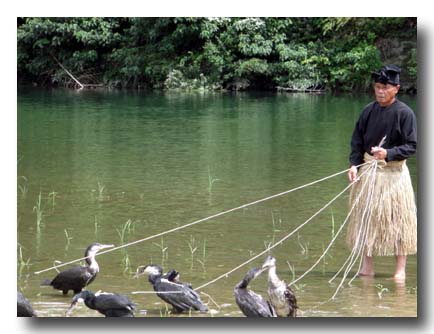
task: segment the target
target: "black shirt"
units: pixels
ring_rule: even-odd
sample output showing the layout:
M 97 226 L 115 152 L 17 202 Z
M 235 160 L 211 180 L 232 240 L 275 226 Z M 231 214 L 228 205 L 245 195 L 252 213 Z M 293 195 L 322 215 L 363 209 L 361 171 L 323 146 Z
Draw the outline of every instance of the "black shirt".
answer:
M 371 154 L 371 148 L 378 145 L 386 134 L 386 140 L 383 146 L 387 151 L 386 161 L 401 160 L 407 159 L 408 157 L 416 152 L 417 140 L 416 118 L 414 112 L 404 103 L 396 99 L 389 107 L 381 107 L 376 101 L 369 104 L 364 108 L 354 129 L 351 141 L 350 165 L 358 165 L 363 163 L 363 156 L 365 152 Z

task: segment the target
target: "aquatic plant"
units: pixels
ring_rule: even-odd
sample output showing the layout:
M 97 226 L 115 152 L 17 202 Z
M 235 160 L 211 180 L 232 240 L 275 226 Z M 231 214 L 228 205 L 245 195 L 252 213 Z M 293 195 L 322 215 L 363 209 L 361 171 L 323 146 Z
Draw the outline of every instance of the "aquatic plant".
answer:
M 122 249 L 123 256 L 122 261 L 121 263 L 124 268 L 123 272 L 125 273 L 126 272 L 131 268 L 131 262 L 128 253 L 125 249 Z
M 167 304 L 164 304 L 165 307 L 164 312 L 161 308 L 159 311 L 160 311 L 160 317 L 169 317 L 171 315 L 171 311 L 168 306 Z
M 27 195 L 28 191 L 27 185 L 25 184 L 22 185 L 18 182 L 18 189 L 19 189 L 21 196 L 22 199 L 25 199 Z M 26 182 L 27 182 L 27 178 L 24 176 L 19 176 L 18 179 L 18 181 L 21 179 L 22 179 Z
M 273 244 L 273 241 L 269 242 L 264 241 L 264 246 L 265 250 L 269 250 Z
M 104 194 L 105 189 L 105 185 L 101 182 L 98 179 L 97 184 L 97 189 L 92 189 L 91 192 L 91 197 L 92 201 L 101 202 L 102 202 L 107 198 Z
M 36 221 L 38 232 L 42 223 L 44 209 L 42 207 L 42 192 L 40 191 L 38 198 L 34 207 L 33 208 L 33 212 L 36 212 Z
M 202 260 L 200 259 L 197 260 L 201 265 L 204 273 L 205 271 L 206 273 L 206 239 L 204 239 L 202 251 Z
M 335 236 L 335 223 L 333 211 L 331 208 L 331 219 L 332 217 L 331 224 L 331 238 L 333 239 Z
M 307 257 L 309 252 L 309 242 L 306 242 L 302 240 L 300 235 L 297 232 L 297 241 L 301 249 L 301 254 Z
M 415 287 L 410 287 L 406 289 L 406 293 L 409 294 L 413 294 L 417 295 L 417 286 Z
M 203 303 L 208 306 L 209 306 L 210 302 L 212 302 L 220 311 L 221 307 L 209 294 L 208 294 L 202 291 L 199 293 L 205 296 L 209 298 L 207 299 L 209 299 L 207 303 Z
M 326 260 L 327 256 L 330 258 L 333 258 L 331 254 L 327 253 L 325 253 L 325 247 L 323 243 L 322 245 L 322 249 L 325 254 L 323 258 L 322 259 L 323 267 L 322 272 L 323 270 L 323 274 L 325 274 L 325 270 L 326 266 L 328 263 Z
M 219 181 L 219 179 L 212 176 L 211 173 L 210 167 L 208 165 L 208 192 L 211 196 L 212 192 L 212 189 L 215 182 Z
M 70 237 L 68 233 L 67 229 L 64 229 L 64 233 L 66 238 L 66 243 L 65 250 L 67 250 L 70 244 L 70 242 L 73 238 L 74 237 Z
M 98 218 L 95 214 L 94 219 L 94 231 L 96 237 L 98 230 L 99 226 L 98 222 Z
M 29 258 L 26 260 L 24 260 L 22 249 L 23 248 L 19 243 L 18 246 L 18 253 L 19 251 L 18 261 L 17 261 L 21 272 L 22 268 L 26 267 L 30 265 L 30 258 Z
M 383 294 L 390 291 L 389 290 L 389 289 L 385 287 L 381 284 L 376 284 L 375 286 L 377 290 L 377 294 L 379 299 L 382 299 L 383 298 Z
M 58 193 L 59 192 L 52 191 L 52 192 L 48 194 L 48 198 L 51 198 L 52 208 L 52 210 L 54 210 L 55 204 L 55 200 Z
M 281 230 L 280 228 L 282 224 L 282 220 L 281 217 L 279 217 L 278 222 L 276 222 L 273 211 L 271 211 L 272 218 L 273 232 L 280 232 Z M 279 228 L 276 228 L 276 227 L 278 223 Z
M 296 277 L 296 273 L 295 266 L 290 264 L 289 260 L 288 262 L 287 260 L 286 262 L 289 268 L 291 275 L 291 281 L 294 281 Z M 304 289 L 306 286 L 306 284 L 299 283 L 301 284 L 292 284 L 295 290 L 300 291 L 304 291 Z
M 161 238 L 160 244 L 153 242 L 153 244 L 159 248 L 161 252 L 162 260 L 162 265 L 164 264 L 165 260 L 169 259 L 168 258 L 168 254 L 167 249 L 168 251 L 168 246 L 166 246 L 165 247 L 163 238 Z
M 194 265 L 194 255 L 198 247 L 196 246 L 196 242 L 194 236 L 191 235 L 190 237 L 190 241 L 187 242 L 188 245 L 190 250 L 190 254 L 191 264 L 190 269 L 193 269 Z
M 98 187 L 98 193 L 97 200 L 99 201 L 103 201 L 104 196 L 103 195 L 103 194 L 105 187 L 103 184 L 98 181 L 97 183 Z
M 120 229 L 116 228 L 116 230 L 120 238 L 121 244 L 124 244 L 125 242 L 125 237 L 128 232 L 129 234 L 132 228 L 132 221 L 129 219 L 127 222 L 122 225 Z
M 290 264 L 291 263 L 287 260 L 286 262 L 289 268 L 290 272 L 292 276 L 292 277 L 291 281 L 295 280 L 295 266 Z

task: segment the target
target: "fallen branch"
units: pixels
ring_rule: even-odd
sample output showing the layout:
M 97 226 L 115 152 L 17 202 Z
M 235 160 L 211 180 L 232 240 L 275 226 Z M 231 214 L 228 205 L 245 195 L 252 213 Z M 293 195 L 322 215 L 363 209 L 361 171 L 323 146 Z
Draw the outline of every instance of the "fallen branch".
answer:
M 69 72 L 58 60 L 54 55 L 51 55 L 52 57 L 65 72 L 80 86 L 80 89 L 83 89 L 84 87 L 84 85 Z

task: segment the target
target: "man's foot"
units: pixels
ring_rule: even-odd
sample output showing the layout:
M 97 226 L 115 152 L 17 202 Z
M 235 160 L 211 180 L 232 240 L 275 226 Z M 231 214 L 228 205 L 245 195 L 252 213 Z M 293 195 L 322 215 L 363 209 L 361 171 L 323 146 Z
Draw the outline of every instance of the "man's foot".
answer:
M 376 274 L 372 271 L 360 271 L 358 274 L 358 276 L 369 277 L 374 277 L 375 275 Z
M 394 275 L 394 280 L 400 281 L 404 281 L 406 277 L 406 275 L 405 271 L 397 271 Z

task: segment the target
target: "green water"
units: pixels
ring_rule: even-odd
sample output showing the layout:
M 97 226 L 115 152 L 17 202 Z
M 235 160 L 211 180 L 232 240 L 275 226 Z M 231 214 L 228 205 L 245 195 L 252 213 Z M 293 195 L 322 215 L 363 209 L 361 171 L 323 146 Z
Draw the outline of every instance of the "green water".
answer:
M 82 257 L 85 249 L 91 242 L 122 244 L 144 238 L 197 220 L 316 180 L 347 168 L 350 136 L 362 107 L 371 101 L 372 96 L 347 96 L 259 93 L 174 94 L 106 91 L 39 90 L 27 88 L 18 90 L 18 134 L 17 203 L 18 259 L 18 287 L 31 302 L 39 316 L 64 316 L 73 295 L 64 298 L 60 291 L 38 286 L 42 279 L 55 277 L 55 270 L 36 275 L 32 273 L 52 266 L 55 260 L 65 262 Z M 136 294 L 132 292 L 152 290 L 146 278 L 132 279 L 138 265 L 157 263 L 168 269 L 175 268 L 181 272 L 181 279 L 197 287 L 234 268 L 285 236 L 313 215 L 348 184 L 346 173 L 319 184 L 227 214 L 164 236 L 96 257 L 102 271 L 88 289 L 125 294 L 137 304 L 136 316 L 169 316 L 164 303 L 154 294 Z M 384 316 L 417 316 L 417 256 L 408 257 L 406 284 L 397 284 L 390 279 L 394 270 L 394 258 L 376 258 L 376 279 L 357 279 L 342 288 L 335 299 L 324 304 L 335 292 L 340 280 L 328 283 L 349 255 L 342 233 L 317 268 L 296 284 L 295 290 L 303 315 L 307 317 Z M 277 259 L 279 276 L 289 282 L 293 277 L 301 275 L 319 258 L 347 215 L 348 192 L 335 202 L 272 252 Z M 263 264 L 263 256 L 228 276 L 204 288 L 202 298 L 212 311 L 207 314 L 175 315 L 227 317 L 242 316 L 233 298 L 233 288 L 249 268 Z M 252 283 L 253 290 L 266 296 L 266 275 Z M 74 311 L 73 316 L 100 316 L 84 306 Z M 408 161 L 415 189 L 417 182 L 415 157 Z M 416 111 L 416 98 L 401 98 Z M 37 211 L 42 215 L 38 224 Z

